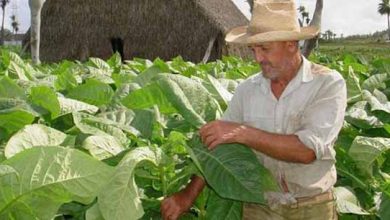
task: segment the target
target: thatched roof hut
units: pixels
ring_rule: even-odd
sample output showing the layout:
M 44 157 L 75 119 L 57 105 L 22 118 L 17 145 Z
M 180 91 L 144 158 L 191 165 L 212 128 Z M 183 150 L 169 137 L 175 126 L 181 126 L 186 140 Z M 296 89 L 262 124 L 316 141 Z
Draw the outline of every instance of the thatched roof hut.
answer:
M 123 55 L 126 60 L 138 57 L 153 59 L 157 57 L 167 60 L 180 55 L 185 59 L 197 62 L 202 60 L 211 41 L 216 39 L 212 45 L 209 60 L 215 60 L 228 52 L 224 40 L 224 34 L 233 27 L 248 24 L 247 19 L 231 0 L 82 0 L 47 0 L 42 10 L 41 41 L 41 60 L 46 61 L 58 61 L 64 59 L 71 59 L 84 60 L 91 56 L 96 57 L 107 58 L 111 56 L 113 52 L 112 38 L 116 38 L 123 42 Z

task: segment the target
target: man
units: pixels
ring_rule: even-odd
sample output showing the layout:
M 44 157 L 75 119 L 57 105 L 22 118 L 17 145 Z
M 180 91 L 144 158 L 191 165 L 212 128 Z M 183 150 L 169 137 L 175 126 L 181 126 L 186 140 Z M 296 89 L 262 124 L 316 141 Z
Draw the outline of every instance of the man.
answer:
M 262 66 L 262 73 L 249 78 L 239 85 L 222 119 L 206 124 L 199 131 L 204 144 L 211 150 L 223 143 L 240 143 L 252 148 L 264 166 L 270 170 L 279 183 L 281 192 L 266 192 L 268 207 L 255 204 L 244 204 L 243 219 L 253 220 L 258 219 L 337 219 L 332 189 L 336 181 L 335 156 L 333 145 L 342 126 L 346 104 L 346 87 L 345 82 L 339 73 L 308 61 L 300 54 L 298 41 L 315 37 L 319 31 L 313 27 L 299 28 L 296 12 L 296 7 L 293 1 L 282 1 L 258 0 L 255 4 L 252 18 L 248 27 L 239 27 L 232 30 L 226 37 L 227 42 L 246 44 L 252 48 L 256 61 Z M 186 188 L 162 201 L 161 211 L 164 219 L 176 219 L 184 212 L 188 210 L 206 183 L 201 177 L 194 177 Z

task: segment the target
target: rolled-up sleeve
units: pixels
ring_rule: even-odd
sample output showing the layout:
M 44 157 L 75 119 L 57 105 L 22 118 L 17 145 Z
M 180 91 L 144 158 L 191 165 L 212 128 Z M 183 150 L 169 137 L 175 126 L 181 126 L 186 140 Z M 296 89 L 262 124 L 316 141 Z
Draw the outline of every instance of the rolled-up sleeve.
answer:
M 336 140 L 343 123 L 346 106 L 346 85 L 344 79 L 338 74 L 331 74 L 322 86 L 315 97 L 314 101 L 305 110 L 302 119 L 300 128 L 295 133 L 303 144 L 314 151 L 318 160 L 329 159 L 334 159 L 335 153 L 334 155 L 333 145 Z

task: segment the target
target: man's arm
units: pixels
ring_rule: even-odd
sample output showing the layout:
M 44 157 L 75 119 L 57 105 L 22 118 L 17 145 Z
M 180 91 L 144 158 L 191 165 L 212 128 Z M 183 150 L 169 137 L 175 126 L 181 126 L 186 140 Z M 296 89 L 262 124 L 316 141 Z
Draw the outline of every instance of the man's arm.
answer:
M 200 135 L 204 144 L 210 149 L 214 149 L 217 145 L 227 143 L 240 143 L 259 151 L 273 158 L 289 162 L 295 162 L 307 164 L 312 162 L 316 159 L 321 159 L 325 156 L 329 155 L 330 149 L 340 130 L 343 122 L 346 104 L 346 86 L 342 77 L 337 74 L 332 74 L 326 81 L 314 100 L 305 110 L 305 115 L 302 119 L 300 128 L 293 134 L 286 134 L 286 135 L 271 133 L 238 123 L 222 121 L 214 121 L 203 126 L 200 130 Z
M 270 133 L 262 130 L 232 122 L 218 121 L 214 121 L 201 128 L 200 133 L 203 143 L 210 149 L 214 149 L 217 145 L 225 143 L 238 143 L 243 144 L 276 159 L 291 162 L 304 163 L 306 164 L 310 163 L 316 159 L 315 152 L 303 144 L 296 135 L 283 135 Z
M 194 202 L 198 196 L 202 191 L 206 184 L 202 177 L 197 176 L 193 176 L 190 183 L 182 190 L 168 197 L 162 201 L 161 208 L 161 213 L 164 220 L 175 220 L 179 218 L 183 213 L 189 210 Z

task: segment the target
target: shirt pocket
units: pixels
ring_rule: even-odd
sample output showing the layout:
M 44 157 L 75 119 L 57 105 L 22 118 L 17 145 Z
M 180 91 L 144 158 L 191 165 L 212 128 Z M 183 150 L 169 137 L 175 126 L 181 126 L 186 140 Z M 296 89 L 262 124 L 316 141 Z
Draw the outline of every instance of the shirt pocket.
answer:
M 244 119 L 243 124 L 249 126 L 262 130 L 270 132 L 273 132 L 274 128 L 274 119 L 273 117 L 263 116 L 244 116 Z
M 286 134 L 292 134 L 296 132 L 301 129 L 302 129 L 303 125 L 304 116 L 303 115 L 303 111 L 299 111 L 295 112 L 291 112 L 287 117 Z

